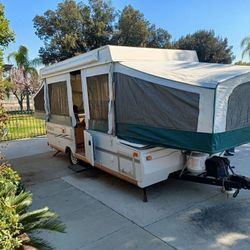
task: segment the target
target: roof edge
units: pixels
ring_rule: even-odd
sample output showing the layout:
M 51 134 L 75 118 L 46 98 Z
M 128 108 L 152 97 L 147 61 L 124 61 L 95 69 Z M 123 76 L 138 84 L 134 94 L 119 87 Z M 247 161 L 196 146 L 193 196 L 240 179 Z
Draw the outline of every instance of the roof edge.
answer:
M 86 67 L 86 65 L 90 66 L 100 64 L 112 62 L 133 61 L 166 61 L 173 60 L 194 62 L 198 62 L 198 57 L 196 51 L 192 50 L 185 50 L 167 49 L 155 48 L 133 47 L 110 45 L 104 46 L 85 53 L 65 60 L 48 66 L 41 69 L 40 72 L 42 78 L 49 77 L 57 74 L 61 74 L 72 71 L 82 68 Z

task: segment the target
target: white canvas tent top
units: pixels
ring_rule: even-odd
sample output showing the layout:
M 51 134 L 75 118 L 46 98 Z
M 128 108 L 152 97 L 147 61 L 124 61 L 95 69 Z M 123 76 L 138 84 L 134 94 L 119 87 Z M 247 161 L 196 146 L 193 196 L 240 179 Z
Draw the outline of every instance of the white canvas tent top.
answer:
M 192 62 L 178 61 L 152 62 L 138 61 L 136 62 L 121 62 L 120 64 L 126 67 L 151 75 L 159 77 L 180 83 L 189 84 L 194 86 L 198 86 L 208 88 L 216 88 L 218 84 L 250 72 L 250 66 L 237 66 L 228 64 L 228 65 L 223 64 Z
M 152 62 L 161 62 L 177 60 L 191 62 L 198 62 L 198 58 L 195 51 L 185 50 L 169 50 L 165 49 L 145 48 L 140 48 L 120 46 L 112 46 L 108 45 L 105 46 L 63 61 L 58 63 L 53 64 L 42 69 L 41 70 L 41 74 L 42 78 L 47 77 L 61 73 L 69 72 L 73 70 L 77 70 L 95 65 L 97 65 L 114 62 L 142 61 L 147 62 L 147 61 Z
M 112 133 L 120 138 L 134 142 L 212 153 L 218 152 L 250 141 L 250 67 L 217 64 L 199 63 L 196 51 L 190 51 L 159 49 L 137 48 L 114 46 L 106 46 L 95 50 L 47 67 L 41 70 L 41 75 L 43 79 L 72 71 L 91 68 L 94 73 L 96 69 L 105 65 L 109 65 L 109 84 L 114 91 L 110 94 L 108 110 L 109 118 L 115 122 L 108 124 L 109 128 L 107 133 Z M 95 116 L 94 120 L 90 113 L 88 118 L 89 130 L 100 130 L 96 124 L 106 122 Z M 98 89 L 98 80 L 95 85 Z

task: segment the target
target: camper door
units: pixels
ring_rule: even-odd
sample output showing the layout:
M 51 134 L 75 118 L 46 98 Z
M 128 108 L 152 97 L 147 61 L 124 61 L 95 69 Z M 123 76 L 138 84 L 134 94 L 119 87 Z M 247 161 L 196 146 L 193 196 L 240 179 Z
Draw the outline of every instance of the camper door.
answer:
M 81 71 L 82 76 L 83 88 L 84 102 L 86 121 L 86 129 L 111 134 L 113 129 L 112 124 L 113 114 L 112 99 L 112 67 L 110 63 L 106 65 L 98 66 L 87 69 Z
M 85 131 L 84 132 L 85 148 L 85 156 L 90 164 L 90 165 L 94 166 L 95 163 L 94 158 L 94 149 L 93 138 L 89 132 Z
M 92 131 L 95 131 L 108 134 L 112 134 L 112 121 L 113 117 L 112 106 L 112 94 L 111 63 L 106 65 L 98 66 L 82 70 L 81 72 L 83 85 L 83 91 L 85 112 L 86 120 L 85 118 L 87 131 L 85 131 L 85 146 L 86 156 L 89 162 L 93 165 L 94 159 L 94 154 L 95 138 Z

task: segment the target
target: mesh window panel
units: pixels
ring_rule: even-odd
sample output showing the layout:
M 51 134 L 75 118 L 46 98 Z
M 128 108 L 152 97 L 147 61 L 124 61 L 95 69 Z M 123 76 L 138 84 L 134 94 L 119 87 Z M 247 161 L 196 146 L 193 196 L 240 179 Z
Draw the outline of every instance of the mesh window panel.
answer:
M 50 110 L 51 114 L 57 115 L 61 115 L 68 116 L 69 114 L 68 101 L 67 92 L 67 88 L 66 81 L 62 81 L 64 82 L 59 82 L 51 84 L 48 85 L 49 89 L 49 90 Z
M 116 84 L 115 92 L 116 96 L 115 106 L 116 112 L 116 122 L 123 124 L 131 124 L 142 125 L 151 127 L 172 129 L 188 131 L 197 131 L 199 111 L 199 94 L 185 91 L 164 86 L 119 73 L 115 73 L 114 76 Z
M 88 97 L 89 103 L 89 108 L 90 114 L 89 127 L 90 129 L 99 131 L 103 132 L 107 132 L 108 130 L 108 104 L 109 100 L 108 81 L 108 74 L 104 74 L 104 75 L 93 76 L 87 78 Z
M 250 82 L 249 82 L 242 84 L 235 88 L 230 96 L 228 101 L 228 105 L 226 121 L 226 130 L 230 130 L 242 128 L 250 126 Z
M 45 112 L 44 101 L 44 86 L 43 86 L 34 98 L 34 103 L 35 111 Z

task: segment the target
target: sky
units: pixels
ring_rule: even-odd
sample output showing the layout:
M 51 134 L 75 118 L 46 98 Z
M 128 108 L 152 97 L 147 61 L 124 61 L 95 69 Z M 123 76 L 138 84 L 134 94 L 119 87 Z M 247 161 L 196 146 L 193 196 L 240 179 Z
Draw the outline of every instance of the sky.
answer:
M 213 29 L 216 35 L 224 38 L 228 38 L 228 44 L 233 47 L 233 52 L 235 56 L 235 61 L 241 60 L 242 51 L 240 44 L 243 38 L 250 35 L 250 16 L 249 12 L 250 8 L 250 0 L 153 0 L 112 0 L 111 3 L 117 10 L 122 10 L 126 5 L 130 4 L 144 14 L 146 19 L 157 26 L 166 29 L 172 36 L 172 40 L 176 40 L 182 36 L 196 32 L 198 30 L 204 29 L 209 30 Z M 31 59 L 38 57 L 38 49 L 43 46 L 43 42 L 35 35 L 35 30 L 33 26 L 33 18 L 37 15 L 41 15 L 49 9 L 56 10 L 57 6 L 63 0 L 0 0 L 5 7 L 5 14 L 10 23 L 10 26 L 16 34 L 16 39 L 15 43 L 10 44 L 8 49 L 5 50 L 5 58 L 9 53 L 17 50 L 20 45 L 28 46 Z M 245 61 L 249 61 L 249 58 L 244 58 Z M 88 2 L 83 0 L 84 3 Z

